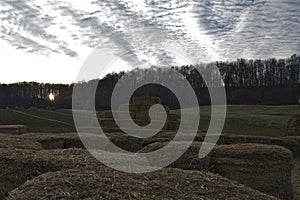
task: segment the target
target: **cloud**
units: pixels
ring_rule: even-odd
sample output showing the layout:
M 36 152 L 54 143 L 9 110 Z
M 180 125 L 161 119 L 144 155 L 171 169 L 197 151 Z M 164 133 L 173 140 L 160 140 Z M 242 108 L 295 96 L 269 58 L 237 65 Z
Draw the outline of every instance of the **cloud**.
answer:
M 38 0 L 34 1 L 20 0 L 1 0 L 0 5 L 1 9 L 0 16 L 0 39 L 8 41 L 18 49 L 28 52 L 48 55 L 55 54 L 64 54 L 71 57 L 80 57 L 83 47 L 91 49 L 98 47 L 109 49 L 117 53 L 126 52 L 132 52 L 129 56 L 122 58 L 134 67 L 148 65 L 174 65 L 176 62 L 173 55 L 165 49 L 166 45 L 173 42 L 181 45 L 190 56 L 197 57 L 199 62 L 209 62 L 215 60 L 233 60 L 239 57 L 253 58 L 286 57 L 294 53 L 299 53 L 300 49 L 300 2 L 296 0 L 215 0 L 208 1 L 188 0 L 184 1 L 176 0 L 147 0 L 143 1 L 107 0 L 89 0 L 85 1 L 57 0 Z

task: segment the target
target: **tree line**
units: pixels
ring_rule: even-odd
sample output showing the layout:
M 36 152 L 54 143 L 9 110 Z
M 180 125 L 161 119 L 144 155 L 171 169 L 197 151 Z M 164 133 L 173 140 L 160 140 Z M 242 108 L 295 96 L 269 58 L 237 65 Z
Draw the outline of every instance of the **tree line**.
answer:
M 174 70 L 180 72 L 184 78 L 188 80 L 199 98 L 208 98 L 207 87 L 216 87 L 225 86 L 227 90 L 232 92 L 239 91 L 239 96 L 243 97 L 243 91 L 248 93 L 259 88 L 272 88 L 272 90 L 286 90 L 286 87 L 300 86 L 300 56 L 294 55 L 289 58 L 285 59 L 250 60 L 246 59 L 239 59 L 229 62 L 220 61 L 204 65 L 200 65 L 192 66 L 192 65 L 168 67 L 153 67 L 146 69 L 136 69 L 129 72 L 110 73 L 100 80 L 93 80 L 86 82 L 76 83 L 75 85 L 81 87 L 87 87 L 95 81 L 99 82 L 96 94 L 96 105 L 97 109 L 109 109 L 111 96 L 113 90 L 116 84 L 121 77 L 126 76 L 127 80 L 133 84 L 144 81 L 148 79 L 154 79 L 166 78 L 172 81 L 178 81 L 182 77 L 171 77 L 170 75 Z M 0 84 L 0 108 L 28 108 L 32 107 L 43 108 L 64 108 L 68 109 L 72 107 L 72 93 L 74 84 L 54 84 L 31 82 L 22 82 L 11 84 Z M 147 85 L 136 91 L 134 95 L 160 96 L 165 104 L 172 104 L 171 107 L 177 107 L 176 99 L 173 93 L 166 88 L 158 85 Z M 231 102 L 238 103 L 248 103 L 243 100 L 236 99 Z M 52 102 L 49 98 L 50 93 L 56 98 Z M 296 88 L 294 95 L 299 97 L 299 93 Z M 212 66 L 216 66 L 220 73 L 217 72 Z M 259 94 L 254 92 L 252 98 Z M 240 90 L 247 87 L 247 90 Z M 255 103 L 254 99 L 251 103 Z M 205 81 L 203 75 L 206 77 Z

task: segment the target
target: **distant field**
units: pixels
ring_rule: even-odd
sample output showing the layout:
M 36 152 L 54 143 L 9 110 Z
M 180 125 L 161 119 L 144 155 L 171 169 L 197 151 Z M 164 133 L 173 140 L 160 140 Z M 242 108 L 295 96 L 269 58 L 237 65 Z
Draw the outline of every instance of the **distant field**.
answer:
M 235 105 L 233 106 L 228 106 L 228 109 L 226 121 L 223 133 L 234 134 L 260 135 L 265 136 L 272 136 L 279 137 L 284 135 L 286 123 L 290 115 L 300 112 L 300 108 L 297 106 L 245 106 Z M 30 110 L 22 109 L 14 110 L 7 109 L 3 110 L 0 110 L 0 125 L 19 124 L 23 124 L 27 126 L 28 131 L 33 132 L 71 132 L 75 131 L 71 110 L 50 110 L 28 109 Z M 210 106 L 200 107 L 201 115 L 200 130 L 206 130 L 210 120 Z
M 232 105 L 227 107 L 227 113 L 225 125 L 222 133 L 245 135 L 251 135 L 270 136 L 279 137 L 284 135 L 287 121 L 291 115 L 295 114 L 300 112 L 299 106 L 277 106 L 243 105 Z M 206 130 L 208 126 L 210 117 L 210 106 L 200 107 L 201 117 L 200 126 L 200 130 Z
M 29 132 L 74 132 L 75 130 L 71 110 L 60 110 L 54 111 L 50 110 L 30 109 L 18 109 L 14 110 L 8 109 L 0 110 L 0 124 L 3 125 L 17 124 L 26 125 Z

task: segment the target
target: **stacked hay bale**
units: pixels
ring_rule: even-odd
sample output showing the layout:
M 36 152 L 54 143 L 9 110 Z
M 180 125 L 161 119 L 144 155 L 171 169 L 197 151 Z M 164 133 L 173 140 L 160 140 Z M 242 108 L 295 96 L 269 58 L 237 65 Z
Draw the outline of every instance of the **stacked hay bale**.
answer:
M 104 131 L 109 132 L 120 132 L 120 130 L 115 121 L 117 121 L 122 124 L 129 120 L 133 120 L 137 124 L 141 126 L 145 126 L 150 123 L 149 113 L 149 109 L 155 104 L 160 104 L 160 99 L 157 97 L 134 97 L 132 100 L 132 104 L 120 104 L 118 110 L 114 112 L 116 113 L 115 119 L 111 111 L 105 111 L 105 118 L 100 120 L 100 124 Z M 169 113 L 169 109 L 166 105 L 164 107 L 167 113 L 167 120 L 163 130 L 178 130 L 178 120 L 176 114 Z M 155 115 L 155 119 L 151 122 L 160 124 L 161 122 L 162 116 L 164 116 L 164 113 L 157 112 Z M 130 115 L 132 119 L 125 119 L 125 110 L 129 106 Z
M 286 131 L 285 136 L 300 136 L 300 114 L 296 114 L 292 116 L 291 116 L 287 123 Z
M 198 153 L 203 143 L 199 142 L 195 142 L 191 144 L 185 153 L 184 154 L 174 162 L 167 166 L 169 168 L 177 168 L 185 170 L 208 170 L 210 166 L 210 158 L 208 157 L 202 158 L 204 159 L 199 159 Z M 154 143 L 150 144 L 138 152 L 141 153 L 147 153 L 155 151 L 161 148 L 166 147 L 168 152 L 171 154 L 178 151 L 182 148 L 183 145 L 189 145 L 189 143 L 185 142 L 175 142 L 171 145 L 170 143 L 166 142 L 156 142 L 158 143 Z M 154 166 L 159 166 L 159 163 L 162 163 L 168 155 L 161 155 L 161 157 L 150 157 L 148 156 L 146 157 L 150 164 Z
M 124 173 L 106 168 L 103 167 L 99 168 L 88 168 L 65 170 L 52 173 L 47 173 L 28 181 L 18 188 L 9 193 L 8 200 L 27 199 L 70 199 L 74 200 L 89 199 L 181 199 L 185 200 L 196 199 L 229 199 L 238 200 L 242 199 L 255 200 L 270 200 L 275 198 L 240 184 L 236 182 L 208 172 L 200 171 L 188 171 L 172 169 L 163 169 L 155 172 L 143 174 L 134 174 Z
M 20 134 L 24 134 L 26 131 L 26 126 L 24 125 L 0 125 L 0 133 L 6 133 L 19 135 Z
M 279 146 L 255 144 L 235 144 L 233 145 L 221 145 L 215 147 L 211 154 L 211 160 L 213 168 L 213 171 L 231 179 L 236 180 L 248 186 L 274 196 L 284 199 L 293 199 L 292 185 L 291 180 L 291 172 L 293 165 L 292 153 L 287 149 Z

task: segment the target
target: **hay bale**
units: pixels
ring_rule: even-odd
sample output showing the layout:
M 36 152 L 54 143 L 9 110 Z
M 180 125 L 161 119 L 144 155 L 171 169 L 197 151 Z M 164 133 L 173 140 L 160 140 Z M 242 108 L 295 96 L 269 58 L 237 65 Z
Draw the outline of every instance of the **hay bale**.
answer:
M 284 147 L 289 149 L 293 153 L 294 157 L 300 157 L 300 144 L 298 143 L 294 140 L 290 138 L 290 139 L 286 137 L 284 138 L 279 138 L 260 136 L 238 135 L 221 135 L 220 140 L 219 138 L 218 144 L 231 144 L 250 143 L 262 144 L 271 145 L 276 145 Z
M 139 106 L 138 105 L 126 104 L 120 104 L 118 108 L 119 111 L 126 111 L 126 110 L 128 107 L 129 105 L 129 111 L 134 113 L 139 112 Z
M 24 134 L 26 131 L 26 126 L 24 125 L 0 125 L 0 133 L 6 133 L 19 135 L 20 134 Z
M 93 149 L 98 149 L 110 151 L 112 148 L 105 142 L 104 137 L 108 137 L 112 143 L 127 151 L 136 152 L 144 147 L 144 139 L 140 138 L 133 137 L 120 132 L 114 132 L 116 133 L 111 133 L 106 136 L 99 135 L 86 133 L 87 134 L 80 136 L 91 141 L 88 146 Z M 39 142 L 44 149 L 57 149 L 78 148 L 86 148 L 82 142 L 77 133 L 68 133 L 52 134 L 48 133 L 44 134 L 36 133 L 32 133 L 30 134 L 26 134 L 22 136 L 28 140 Z M 100 139 L 103 138 L 103 140 Z
M 41 144 L 37 142 L 25 139 L 21 137 L 7 134 L 0 134 L 0 149 L 3 148 L 8 148 L 23 149 L 40 150 L 44 149 L 43 148 Z
M 0 168 L 0 199 L 3 199 L 7 194 L 7 192 L 17 187 L 22 184 L 27 180 L 46 172 L 74 168 L 78 166 L 86 166 L 96 162 L 85 150 L 79 149 L 53 150 L 34 151 L 30 150 L 18 149 L 11 149 L 7 148 L 5 149 L 0 149 L 0 166 L 6 166 Z
M 133 152 L 137 152 L 143 148 L 144 146 L 144 139 L 135 137 L 120 133 L 116 133 L 114 134 L 109 134 L 108 137 L 112 143 L 113 143 L 122 149 L 126 150 L 127 151 Z M 106 148 L 109 149 L 109 147 Z
M 292 116 L 291 116 L 287 123 L 285 136 L 300 136 L 300 114 L 296 114 Z
M 178 130 L 179 126 L 179 123 L 177 122 L 172 121 L 168 121 L 166 125 L 166 129 L 169 130 Z
M 77 133 L 28 133 L 21 136 L 25 139 L 40 143 L 44 149 L 57 149 L 76 148 L 84 148 L 84 146 L 81 141 Z
M 104 114 L 105 118 L 113 119 L 111 118 L 113 118 L 112 111 L 111 110 L 108 110 L 104 111 L 105 115 Z
M 52 172 L 61 170 L 65 169 L 69 169 L 87 167 L 103 167 L 103 164 L 96 160 L 87 150 L 81 149 L 65 149 L 43 150 L 39 151 L 14 149 L 5 148 L 7 149 L 1 149 L 0 154 L 0 165 L 5 167 L 0 168 L 0 199 L 2 199 L 6 196 L 8 192 L 24 183 L 24 182 L 42 174 L 48 172 Z M 139 165 L 134 158 L 134 156 L 130 157 L 129 159 L 120 153 L 116 153 L 97 150 L 95 154 L 101 154 L 101 158 L 104 159 L 105 163 L 123 166 L 129 163 L 133 164 L 135 166 Z
M 66 170 L 55 172 L 51 172 L 47 173 L 28 181 L 18 188 L 9 193 L 8 200 L 27 199 L 70 199 L 74 200 L 89 199 L 168 199 L 181 199 L 185 200 L 196 199 L 227 199 L 238 200 L 242 199 L 255 200 L 270 200 L 275 198 L 264 194 L 260 192 L 240 184 L 236 182 L 208 172 L 200 171 L 188 171 L 172 169 L 163 169 L 155 172 L 143 174 L 130 174 L 112 170 L 104 167 L 98 168 L 87 168 Z
M 107 110 L 106 112 L 105 110 L 105 118 L 111 119 L 116 119 L 114 120 L 121 119 L 127 119 L 126 116 L 127 112 L 123 111 L 115 111 L 116 117 L 117 118 L 114 118 L 114 117 L 111 110 Z M 135 118 L 135 113 L 131 112 L 130 113 L 131 118 L 135 119 L 133 118 Z
M 174 138 L 177 133 L 176 131 L 162 131 L 152 137 L 148 138 L 147 137 L 144 141 L 144 146 L 157 142 L 165 142 L 170 141 Z M 181 133 L 181 135 L 177 137 L 179 141 L 190 141 L 191 139 L 191 138 L 190 134 L 186 133 Z M 194 138 L 194 141 L 197 142 L 202 142 L 204 139 L 205 133 L 201 132 L 198 132 Z
M 153 97 L 142 96 L 138 97 L 133 97 L 132 100 L 132 104 L 139 105 L 147 105 L 160 104 L 161 102 L 159 97 Z
M 168 121 L 172 121 L 177 122 L 178 120 L 178 118 L 176 114 L 170 113 L 168 115 L 168 119 L 167 117 Z
M 167 166 L 169 168 L 177 168 L 187 170 L 208 170 L 210 165 L 210 158 L 208 157 L 202 158 L 204 159 L 199 159 L 199 158 L 198 154 L 202 144 L 201 142 L 194 142 L 181 157 L 174 162 Z M 175 141 L 173 145 L 169 145 L 171 144 L 167 142 L 159 142 L 151 144 L 150 144 L 138 152 L 141 153 L 146 153 L 154 151 L 159 149 L 165 146 L 167 146 L 168 152 L 172 154 L 172 153 L 177 151 L 185 144 L 187 144 L 187 142 L 176 142 Z M 159 163 L 163 161 L 167 155 L 161 155 L 161 157 L 151 157 L 147 156 L 147 160 L 154 166 L 160 166 L 156 164 Z
M 98 118 L 105 118 L 105 111 L 96 111 L 96 114 Z
M 293 165 L 293 160 L 291 152 L 287 149 L 279 146 L 256 144 L 235 144 L 233 145 L 221 145 L 215 147 L 210 155 L 213 168 L 213 171 L 231 179 L 236 180 L 246 185 L 271 195 L 284 199 L 292 199 L 293 197 L 291 178 L 291 172 Z
M 101 119 L 99 122 L 99 123 L 101 127 L 112 128 L 119 128 L 116 123 L 114 119 Z

